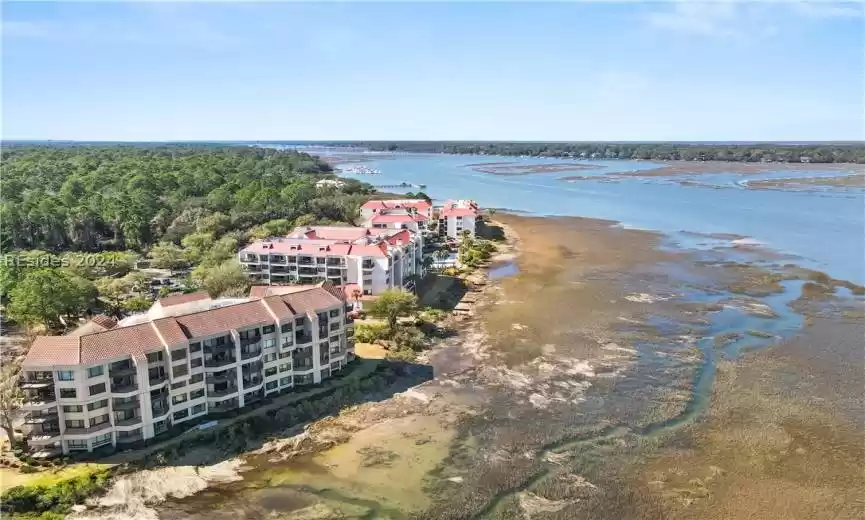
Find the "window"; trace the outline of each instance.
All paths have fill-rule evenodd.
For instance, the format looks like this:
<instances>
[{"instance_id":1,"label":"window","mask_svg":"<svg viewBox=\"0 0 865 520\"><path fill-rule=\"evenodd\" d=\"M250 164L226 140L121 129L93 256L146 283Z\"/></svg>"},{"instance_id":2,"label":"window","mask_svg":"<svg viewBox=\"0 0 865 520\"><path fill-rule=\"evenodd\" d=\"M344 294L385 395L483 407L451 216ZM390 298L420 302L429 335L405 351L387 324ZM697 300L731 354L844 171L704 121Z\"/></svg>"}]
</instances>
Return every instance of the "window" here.
<instances>
[{"instance_id":1,"label":"window","mask_svg":"<svg viewBox=\"0 0 865 520\"><path fill-rule=\"evenodd\" d=\"M201 351L202 347L200 342L193 342L195 343L190 343L189 350L192 354L193 353Z\"/></svg>"},{"instance_id":2,"label":"window","mask_svg":"<svg viewBox=\"0 0 865 520\"><path fill-rule=\"evenodd\" d=\"M286 324L281 325L281 333L288 333L292 330L292 326L290 323L286 323Z\"/></svg>"},{"instance_id":3,"label":"window","mask_svg":"<svg viewBox=\"0 0 865 520\"><path fill-rule=\"evenodd\" d=\"M335 318L339 316L340 311L338 309L334 309L329 311L329 315L331 318Z\"/></svg>"},{"instance_id":4,"label":"window","mask_svg":"<svg viewBox=\"0 0 865 520\"><path fill-rule=\"evenodd\" d=\"M104 366L100 365L101 366L91 367L87 369L88 378L91 378L100 376L104 374Z\"/></svg>"},{"instance_id":5,"label":"window","mask_svg":"<svg viewBox=\"0 0 865 520\"><path fill-rule=\"evenodd\" d=\"M183 419L189 416L189 409L185 409L175 412L173 415L173 419L176 420L174 421Z\"/></svg>"},{"instance_id":6,"label":"window","mask_svg":"<svg viewBox=\"0 0 865 520\"><path fill-rule=\"evenodd\" d=\"M73 371L58 371L57 374L57 379L61 381L70 381L74 380L74 375Z\"/></svg>"},{"instance_id":7,"label":"window","mask_svg":"<svg viewBox=\"0 0 865 520\"><path fill-rule=\"evenodd\" d=\"M88 449L87 439L81 440L67 440L67 447L72 450L77 449Z\"/></svg>"},{"instance_id":8,"label":"window","mask_svg":"<svg viewBox=\"0 0 865 520\"><path fill-rule=\"evenodd\" d=\"M172 377L177 378L185 376L188 374L189 370L186 364L178 365L172 367Z\"/></svg>"},{"instance_id":9,"label":"window","mask_svg":"<svg viewBox=\"0 0 865 520\"><path fill-rule=\"evenodd\" d=\"M79 405L64 405L63 408L63 412L66 413L76 413L83 412L83 406Z\"/></svg>"},{"instance_id":10,"label":"window","mask_svg":"<svg viewBox=\"0 0 865 520\"><path fill-rule=\"evenodd\" d=\"M210 339L204 341L204 346L207 347L211 347L224 345L226 343L226 339L225 336L221 336L221 337Z\"/></svg>"},{"instance_id":11,"label":"window","mask_svg":"<svg viewBox=\"0 0 865 520\"><path fill-rule=\"evenodd\" d=\"M291 364L287 363L286 364L282 364L278 366L279 370L280 373L285 372L291 370Z\"/></svg>"},{"instance_id":12,"label":"window","mask_svg":"<svg viewBox=\"0 0 865 520\"><path fill-rule=\"evenodd\" d=\"M280 386L284 386L292 384L291 383L292 378L290 377L283 377L285 378L281 378L279 381Z\"/></svg>"},{"instance_id":13,"label":"window","mask_svg":"<svg viewBox=\"0 0 865 520\"><path fill-rule=\"evenodd\" d=\"M270 353L272 354L268 354L263 357L263 362L266 363L274 361L278 358L276 353Z\"/></svg>"},{"instance_id":14,"label":"window","mask_svg":"<svg viewBox=\"0 0 865 520\"><path fill-rule=\"evenodd\" d=\"M74 389L67 389L63 388L61 389L60 390L60 397L63 398L76 398L77 394L76 390Z\"/></svg>"},{"instance_id":15,"label":"window","mask_svg":"<svg viewBox=\"0 0 865 520\"><path fill-rule=\"evenodd\" d=\"M172 383L171 388L172 390L184 387L187 383L185 381L181 381L183 382Z\"/></svg>"},{"instance_id":16,"label":"window","mask_svg":"<svg viewBox=\"0 0 865 520\"><path fill-rule=\"evenodd\" d=\"M179 349L171 351L171 359L172 361L176 361L184 359L186 359L187 355L187 353L186 349Z\"/></svg>"},{"instance_id":17,"label":"window","mask_svg":"<svg viewBox=\"0 0 865 520\"><path fill-rule=\"evenodd\" d=\"M291 352L284 352L279 354L279 359L283 359L288 358L291 356Z\"/></svg>"},{"instance_id":18,"label":"window","mask_svg":"<svg viewBox=\"0 0 865 520\"><path fill-rule=\"evenodd\" d=\"M262 328L262 334L270 334L275 332L275 326L273 325L267 325Z\"/></svg>"},{"instance_id":19,"label":"window","mask_svg":"<svg viewBox=\"0 0 865 520\"><path fill-rule=\"evenodd\" d=\"M89 422L91 427L106 423L109 421L109 416L108 414L104 414L102 415L90 418Z\"/></svg>"},{"instance_id":20,"label":"window","mask_svg":"<svg viewBox=\"0 0 865 520\"><path fill-rule=\"evenodd\" d=\"M81 420L77 419L75 420L66 420L65 423L66 428L69 429L84 428L85 426L84 420Z\"/></svg>"},{"instance_id":21,"label":"window","mask_svg":"<svg viewBox=\"0 0 865 520\"><path fill-rule=\"evenodd\" d=\"M273 375L277 374L277 367L270 367L265 370L265 377L273 376Z\"/></svg>"},{"instance_id":22,"label":"window","mask_svg":"<svg viewBox=\"0 0 865 520\"><path fill-rule=\"evenodd\" d=\"M153 352L146 354L146 356L148 363L155 363L163 361L163 352L161 351L155 351L157 352Z\"/></svg>"},{"instance_id":23,"label":"window","mask_svg":"<svg viewBox=\"0 0 865 520\"><path fill-rule=\"evenodd\" d=\"M204 389L201 389L194 391L189 394L189 399L192 400L198 399L204 396L206 394L205 393Z\"/></svg>"},{"instance_id":24,"label":"window","mask_svg":"<svg viewBox=\"0 0 865 520\"><path fill-rule=\"evenodd\" d=\"M300 317L295 319L295 325L298 327L302 327L304 323L304 318L302 317Z\"/></svg>"},{"instance_id":25,"label":"window","mask_svg":"<svg viewBox=\"0 0 865 520\"><path fill-rule=\"evenodd\" d=\"M266 390L270 390L275 389L278 387L278 381L273 380L275 381L266 382Z\"/></svg>"},{"instance_id":26,"label":"window","mask_svg":"<svg viewBox=\"0 0 865 520\"><path fill-rule=\"evenodd\" d=\"M189 379L189 384L195 384L200 382L204 380L204 375L200 373L198 374L192 375Z\"/></svg>"},{"instance_id":27,"label":"window","mask_svg":"<svg viewBox=\"0 0 865 520\"><path fill-rule=\"evenodd\" d=\"M263 341L263 348L271 348L276 346L276 340L274 339L268 339Z\"/></svg>"},{"instance_id":28,"label":"window","mask_svg":"<svg viewBox=\"0 0 865 520\"><path fill-rule=\"evenodd\" d=\"M173 396L172 399L172 403L176 405L187 401L189 396L185 393L182 394Z\"/></svg>"},{"instance_id":29,"label":"window","mask_svg":"<svg viewBox=\"0 0 865 520\"><path fill-rule=\"evenodd\" d=\"M91 411L97 410L108 406L108 402L107 398L102 400L87 404L87 408L90 412Z\"/></svg>"},{"instance_id":30,"label":"window","mask_svg":"<svg viewBox=\"0 0 865 520\"><path fill-rule=\"evenodd\" d=\"M100 384L93 385L89 387L89 395L91 396L100 394L105 392L106 391L106 387L105 383L98 383Z\"/></svg>"},{"instance_id":31,"label":"window","mask_svg":"<svg viewBox=\"0 0 865 520\"><path fill-rule=\"evenodd\" d=\"M338 336L333 336L331 337L330 337L329 341L338 345L340 342L340 337Z\"/></svg>"},{"instance_id":32,"label":"window","mask_svg":"<svg viewBox=\"0 0 865 520\"><path fill-rule=\"evenodd\" d=\"M199 414L205 411L206 405L202 403L192 407L192 414L194 415Z\"/></svg>"},{"instance_id":33,"label":"window","mask_svg":"<svg viewBox=\"0 0 865 520\"><path fill-rule=\"evenodd\" d=\"M204 360L200 357L191 360L190 365L192 368L196 368L202 366Z\"/></svg>"},{"instance_id":34,"label":"window","mask_svg":"<svg viewBox=\"0 0 865 520\"><path fill-rule=\"evenodd\" d=\"M255 329L242 331L239 332L239 336L241 340L254 339L260 336L259 329Z\"/></svg>"}]
</instances>

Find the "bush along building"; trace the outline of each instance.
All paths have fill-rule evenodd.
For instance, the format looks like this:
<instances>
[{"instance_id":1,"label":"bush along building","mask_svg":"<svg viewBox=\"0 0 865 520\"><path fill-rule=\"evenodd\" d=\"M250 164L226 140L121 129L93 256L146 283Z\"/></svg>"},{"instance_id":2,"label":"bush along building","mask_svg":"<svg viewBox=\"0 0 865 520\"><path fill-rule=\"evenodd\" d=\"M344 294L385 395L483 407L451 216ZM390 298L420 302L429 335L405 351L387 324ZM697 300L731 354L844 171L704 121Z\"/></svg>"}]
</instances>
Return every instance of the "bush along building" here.
<instances>
[{"instance_id":1,"label":"bush along building","mask_svg":"<svg viewBox=\"0 0 865 520\"><path fill-rule=\"evenodd\" d=\"M23 429L29 447L43 455L95 450L102 447L128 448L170 435L186 422L196 422L247 407L269 396L321 382L340 372L354 357L353 323L346 313L346 304L343 291L326 282L317 286L299 287L287 294L266 294L259 298L212 300L204 293L167 298L156 303L149 312L117 324L107 321L80 335L36 337L23 363L21 387L25 396L22 408L26 414Z\"/></svg>"}]
</instances>

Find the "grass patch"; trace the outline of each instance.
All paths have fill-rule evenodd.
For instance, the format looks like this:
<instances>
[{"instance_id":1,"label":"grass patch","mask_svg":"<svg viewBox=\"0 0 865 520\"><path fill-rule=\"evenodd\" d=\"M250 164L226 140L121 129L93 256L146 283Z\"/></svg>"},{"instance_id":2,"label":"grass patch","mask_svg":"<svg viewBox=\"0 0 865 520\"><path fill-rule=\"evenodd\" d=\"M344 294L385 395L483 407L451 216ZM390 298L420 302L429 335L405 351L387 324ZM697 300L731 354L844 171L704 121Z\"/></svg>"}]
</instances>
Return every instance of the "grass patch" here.
<instances>
[{"instance_id":1,"label":"grass patch","mask_svg":"<svg viewBox=\"0 0 865 520\"><path fill-rule=\"evenodd\" d=\"M70 511L72 506L103 490L112 472L107 466L98 464L79 464L55 473L48 473L36 477L25 485L13 487L2 494L0 510L4 513L11 514L13 518L38 518L46 520L53 518L61 518Z\"/></svg>"}]
</instances>

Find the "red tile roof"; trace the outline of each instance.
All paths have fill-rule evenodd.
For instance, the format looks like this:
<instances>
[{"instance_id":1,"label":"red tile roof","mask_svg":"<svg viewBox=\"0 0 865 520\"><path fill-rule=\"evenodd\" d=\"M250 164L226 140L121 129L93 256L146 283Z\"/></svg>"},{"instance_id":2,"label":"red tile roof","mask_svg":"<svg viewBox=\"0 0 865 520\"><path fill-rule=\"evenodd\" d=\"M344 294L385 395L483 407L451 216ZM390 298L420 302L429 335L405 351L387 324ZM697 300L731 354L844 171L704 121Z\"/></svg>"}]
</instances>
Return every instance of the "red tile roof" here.
<instances>
[{"instance_id":1,"label":"red tile roof","mask_svg":"<svg viewBox=\"0 0 865 520\"><path fill-rule=\"evenodd\" d=\"M414 215L404 214L384 213L380 213L371 217L370 222L375 223L389 223L412 222L423 222L427 220L426 216L419 214Z\"/></svg>"},{"instance_id":2,"label":"red tile roof","mask_svg":"<svg viewBox=\"0 0 865 520\"><path fill-rule=\"evenodd\" d=\"M431 204L427 201L423 199L405 199L403 200L372 200L367 202L362 205L363 209L379 210L384 209L389 209L413 207L419 210L426 210L431 208Z\"/></svg>"},{"instance_id":3,"label":"red tile roof","mask_svg":"<svg viewBox=\"0 0 865 520\"><path fill-rule=\"evenodd\" d=\"M106 329L110 329L114 328L118 324L116 320L103 314L99 314L92 317L91 321L102 327Z\"/></svg>"},{"instance_id":4,"label":"red tile roof","mask_svg":"<svg viewBox=\"0 0 865 520\"><path fill-rule=\"evenodd\" d=\"M79 363L80 359L80 348L79 337L71 336L39 336L34 339L23 364L24 368L33 367L40 367L56 365L75 365Z\"/></svg>"},{"instance_id":5,"label":"red tile roof","mask_svg":"<svg viewBox=\"0 0 865 520\"><path fill-rule=\"evenodd\" d=\"M183 304L195 301L210 299L209 294L205 291L198 291L193 293L183 294L173 294L162 298L158 300L162 307L166 307Z\"/></svg>"},{"instance_id":6,"label":"red tile roof","mask_svg":"<svg viewBox=\"0 0 865 520\"><path fill-rule=\"evenodd\" d=\"M59 365L95 364L130 355L142 360L146 353L186 343L189 339L227 333L231 330L272 323L277 319L285 321L299 314L307 313L343 305L342 293L330 283L324 283L287 294L266 296L260 299L179 316L163 318L127 327L121 327L81 336L40 336L35 339L24 361L24 367L41 367Z\"/></svg>"}]
</instances>

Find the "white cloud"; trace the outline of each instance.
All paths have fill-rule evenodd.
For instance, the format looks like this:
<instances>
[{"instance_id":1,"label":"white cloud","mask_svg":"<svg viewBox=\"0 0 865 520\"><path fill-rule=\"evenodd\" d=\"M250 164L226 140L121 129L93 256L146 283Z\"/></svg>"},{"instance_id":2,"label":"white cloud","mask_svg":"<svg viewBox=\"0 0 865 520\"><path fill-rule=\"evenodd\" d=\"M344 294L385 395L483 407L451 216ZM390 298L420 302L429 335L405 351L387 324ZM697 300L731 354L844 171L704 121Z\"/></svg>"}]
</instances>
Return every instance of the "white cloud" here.
<instances>
[{"instance_id":1,"label":"white cloud","mask_svg":"<svg viewBox=\"0 0 865 520\"><path fill-rule=\"evenodd\" d=\"M817 19L838 18L857 18L861 19L865 18L865 10L862 3L838 2L797 1L790 4L795 13L807 18Z\"/></svg>"},{"instance_id":2,"label":"white cloud","mask_svg":"<svg viewBox=\"0 0 865 520\"><path fill-rule=\"evenodd\" d=\"M678 1L671 8L650 13L647 18L648 25L658 30L724 38L741 39L745 38L745 34L739 24L740 5L732 2L719 2L713 3Z\"/></svg>"}]
</instances>

